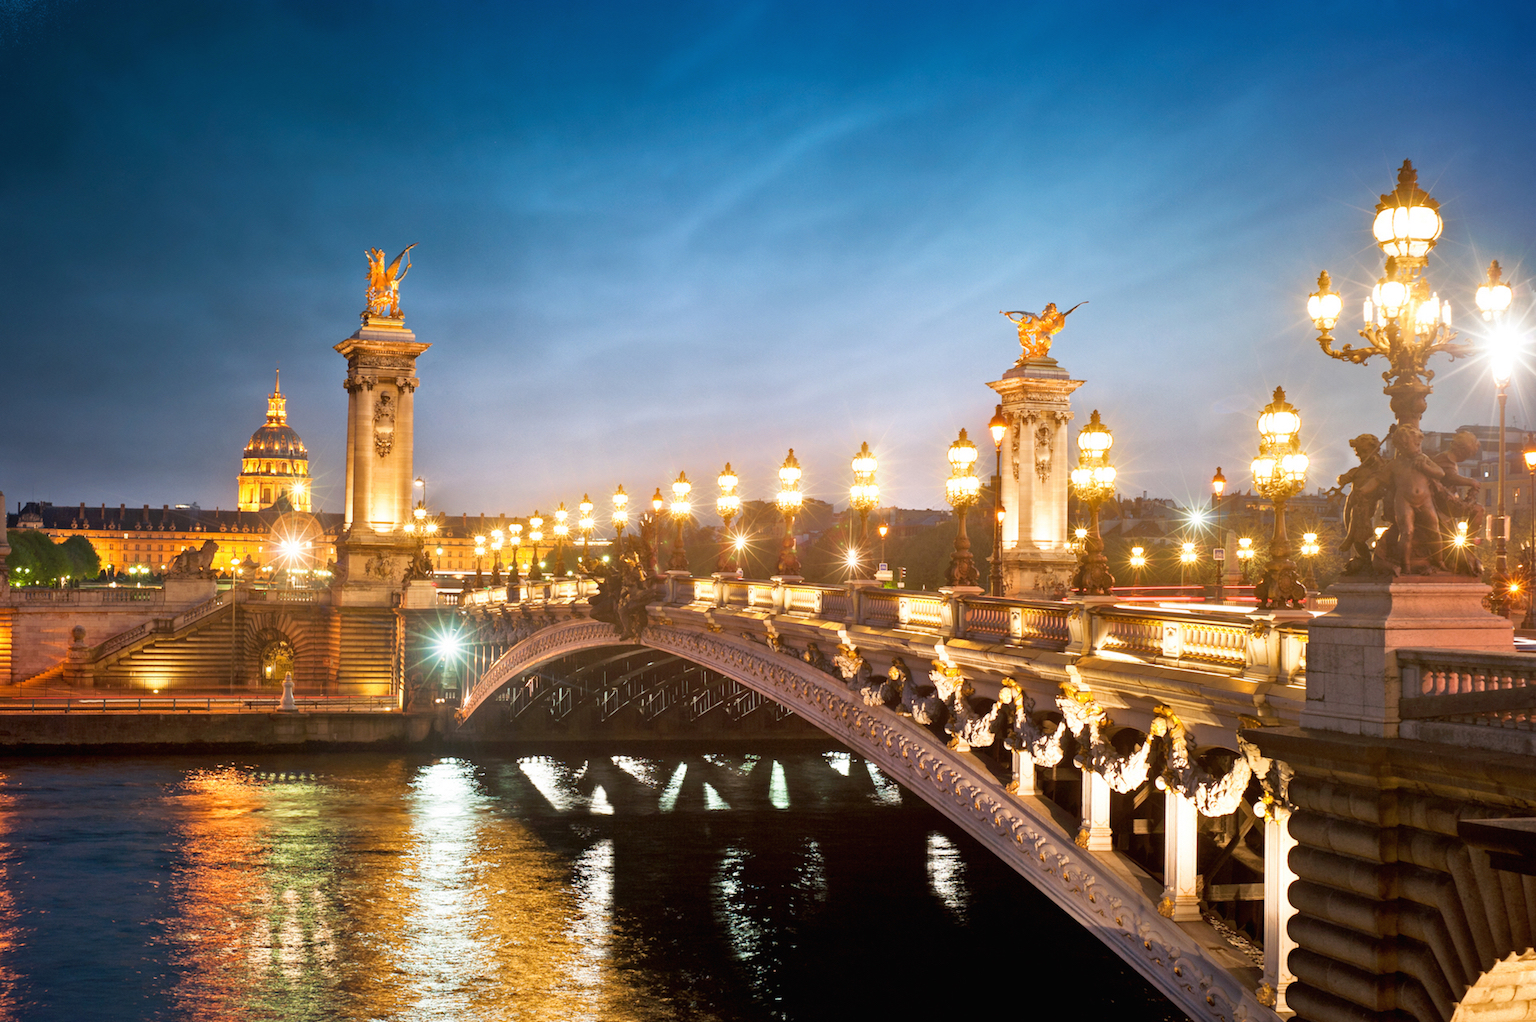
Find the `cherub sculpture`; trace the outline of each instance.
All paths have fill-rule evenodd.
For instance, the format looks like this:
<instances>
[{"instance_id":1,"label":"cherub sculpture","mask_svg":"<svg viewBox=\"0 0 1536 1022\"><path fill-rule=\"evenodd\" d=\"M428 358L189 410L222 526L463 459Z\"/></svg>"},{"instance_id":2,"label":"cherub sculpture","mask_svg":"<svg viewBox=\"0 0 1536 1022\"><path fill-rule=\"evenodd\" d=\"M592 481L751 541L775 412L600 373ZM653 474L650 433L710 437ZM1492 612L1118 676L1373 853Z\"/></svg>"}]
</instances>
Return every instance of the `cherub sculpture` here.
<instances>
[{"instance_id":1,"label":"cherub sculpture","mask_svg":"<svg viewBox=\"0 0 1536 1022\"><path fill-rule=\"evenodd\" d=\"M1374 434L1361 434L1349 443L1361 462L1338 477L1338 488L1350 486L1344 509L1345 536L1337 549L1353 554L1342 573L1347 575L1364 574L1371 572L1373 554L1371 544L1375 537L1374 519L1377 506L1385 494L1389 474L1386 461L1380 456L1380 442Z\"/></svg>"},{"instance_id":2,"label":"cherub sculpture","mask_svg":"<svg viewBox=\"0 0 1536 1022\"><path fill-rule=\"evenodd\" d=\"M1022 351L1018 364L1037 358L1048 356L1053 337L1064 329L1066 317L1087 302L1085 301L1061 313L1055 303L1048 303L1041 313L1037 314L1015 310L1001 313L1016 324Z\"/></svg>"},{"instance_id":3,"label":"cherub sculpture","mask_svg":"<svg viewBox=\"0 0 1536 1022\"><path fill-rule=\"evenodd\" d=\"M1390 433L1395 453L1388 466L1392 487L1392 516L1395 523L1390 531L1395 542L1395 566L1400 573L1424 573L1445 569L1439 544L1439 518L1435 506L1436 484L1445 477L1445 471L1422 451L1422 433L1415 426L1399 425Z\"/></svg>"},{"instance_id":4,"label":"cherub sculpture","mask_svg":"<svg viewBox=\"0 0 1536 1022\"><path fill-rule=\"evenodd\" d=\"M1443 518L1445 547L1458 573L1481 576L1481 564L1475 552L1476 537L1481 534L1486 512L1480 503L1463 495L1461 491L1470 488L1474 490L1480 486L1479 481L1460 475L1458 464L1470 460L1478 454L1481 445L1475 434L1465 430L1456 433L1446 448L1432 458L1445 474L1434 482L1436 512ZM1457 521L1466 523L1465 537L1458 544L1455 532Z\"/></svg>"},{"instance_id":5,"label":"cherub sculpture","mask_svg":"<svg viewBox=\"0 0 1536 1022\"><path fill-rule=\"evenodd\" d=\"M367 250L368 274L367 308L364 315L400 319L402 314L399 302L399 285L410 268L408 252L417 245L413 243L401 252L392 263L385 264L386 254L384 250L376 249ZM406 260L405 269L400 269L401 260Z\"/></svg>"}]
</instances>

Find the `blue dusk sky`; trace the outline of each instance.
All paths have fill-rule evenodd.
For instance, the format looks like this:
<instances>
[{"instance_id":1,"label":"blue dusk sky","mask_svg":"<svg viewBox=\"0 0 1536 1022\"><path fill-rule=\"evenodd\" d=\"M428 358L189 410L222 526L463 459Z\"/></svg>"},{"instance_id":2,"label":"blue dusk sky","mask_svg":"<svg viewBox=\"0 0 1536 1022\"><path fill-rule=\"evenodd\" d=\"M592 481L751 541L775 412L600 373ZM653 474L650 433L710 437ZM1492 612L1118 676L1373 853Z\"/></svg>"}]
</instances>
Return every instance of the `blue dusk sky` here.
<instances>
[{"instance_id":1,"label":"blue dusk sky","mask_svg":"<svg viewBox=\"0 0 1536 1022\"><path fill-rule=\"evenodd\" d=\"M1347 338L1381 262L1369 232L1372 207L1410 157L1446 218L1429 274L1468 336L1480 336L1471 296L1490 257L1514 277L1517 325L1530 309L1536 214L1536 55L1530 4L1306 4L662 3L0 3L0 220L7 234L0 325L6 367L0 485L9 501L234 505L239 451L263 417L274 366L281 366L290 420L310 447L321 507L340 511L345 437L344 361L331 348L356 328L364 291L364 248L418 246L402 293L407 323L432 348L420 359L415 462L440 510L516 514L625 487L641 497L686 469L704 496L728 459L749 498L768 496L787 447L796 448L809 496L844 502L851 456L866 439L879 456L886 504L942 507L946 448L961 426L983 443L996 381L1018 355L1015 331L997 311L1082 303L1052 352L1080 380L1075 428L1097 407L1114 431L1122 492L1199 499L1217 465L1241 488L1257 442L1253 420L1279 383L1302 412L1315 483L1326 485L1352 461L1345 440L1391 422L1379 370L1326 359L1303 310L1320 268L1330 270L1345 298ZM1484 364L1440 360L1425 428L1494 421L1494 397ZM1511 387L1511 423L1536 424L1530 361Z\"/></svg>"}]
</instances>

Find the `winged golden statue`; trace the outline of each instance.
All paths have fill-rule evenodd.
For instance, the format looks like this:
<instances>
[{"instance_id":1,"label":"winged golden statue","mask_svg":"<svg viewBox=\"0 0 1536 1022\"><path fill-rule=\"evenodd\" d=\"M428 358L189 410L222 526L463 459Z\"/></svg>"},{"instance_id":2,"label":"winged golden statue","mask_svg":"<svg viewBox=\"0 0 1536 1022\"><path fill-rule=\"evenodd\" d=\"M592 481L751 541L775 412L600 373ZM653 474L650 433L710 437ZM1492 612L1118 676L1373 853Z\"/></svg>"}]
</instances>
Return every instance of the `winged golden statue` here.
<instances>
[{"instance_id":1,"label":"winged golden statue","mask_svg":"<svg viewBox=\"0 0 1536 1022\"><path fill-rule=\"evenodd\" d=\"M1056 303L1048 303L1043 311L1038 314L1020 311L1001 312L1016 324L1022 351L1019 364L1048 355L1054 335L1064 329L1066 317L1086 302L1081 302L1064 312L1059 311Z\"/></svg>"},{"instance_id":2,"label":"winged golden statue","mask_svg":"<svg viewBox=\"0 0 1536 1022\"><path fill-rule=\"evenodd\" d=\"M418 243L413 243L401 252L394 261L386 266L386 251L379 249L367 249L368 273L367 308L363 314L365 319L370 316L398 319L402 318L399 296L399 285L410 268L408 253ZM401 261L405 260L405 268L401 269Z\"/></svg>"}]
</instances>

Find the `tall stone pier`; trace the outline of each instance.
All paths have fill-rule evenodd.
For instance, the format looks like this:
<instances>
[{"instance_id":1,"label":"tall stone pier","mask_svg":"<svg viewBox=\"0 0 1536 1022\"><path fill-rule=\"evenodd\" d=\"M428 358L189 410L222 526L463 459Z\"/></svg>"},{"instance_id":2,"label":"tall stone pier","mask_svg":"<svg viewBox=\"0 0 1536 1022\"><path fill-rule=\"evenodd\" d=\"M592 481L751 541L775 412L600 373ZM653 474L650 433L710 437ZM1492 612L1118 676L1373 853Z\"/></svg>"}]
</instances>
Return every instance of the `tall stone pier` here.
<instances>
[{"instance_id":1,"label":"tall stone pier","mask_svg":"<svg viewBox=\"0 0 1536 1022\"><path fill-rule=\"evenodd\" d=\"M1048 354L1022 360L989 386L998 392L1008 429L1003 439L1001 493L1005 515L1001 528L1004 595L1021 597L1062 592L1069 583L1077 557L1071 546L1067 513L1067 491L1071 465L1069 423L1073 416L1070 397L1085 381L1074 379Z\"/></svg>"},{"instance_id":2,"label":"tall stone pier","mask_svg":"<svg viewBox=\"0 0 1536 1022\"><path fill-rule=\"evenodd\" d=\"M403 690L403 621L400 608L412 603L418 586L429 601L436 602L433 588L405 581L417 540L404 530L412 512L414 396L419 383L414 360L430 346L419 342L400 318L364 313L362 327L334 348L347 359L348 425L344 531L338 543L337 574L331 589L334 615L332 644L337 663L337 689L343 693L375 696Z\"/></svg>"},{"instance_id":3,"label":"tall stone pier","mask_svg":"<svg viewBox=\"0 0 1536 1022\"><path fill-rule=\"evenodd\" d=\"M413 441L414 395L420 380L415 374L415 359L431 345L419 342L400 320L366 315L363 326L334 348L347 359L348 427L344 532L338 546L341 606L393 606L416 542L401 528L410 521L413 480Z\"/></svg>"}]
</instances>

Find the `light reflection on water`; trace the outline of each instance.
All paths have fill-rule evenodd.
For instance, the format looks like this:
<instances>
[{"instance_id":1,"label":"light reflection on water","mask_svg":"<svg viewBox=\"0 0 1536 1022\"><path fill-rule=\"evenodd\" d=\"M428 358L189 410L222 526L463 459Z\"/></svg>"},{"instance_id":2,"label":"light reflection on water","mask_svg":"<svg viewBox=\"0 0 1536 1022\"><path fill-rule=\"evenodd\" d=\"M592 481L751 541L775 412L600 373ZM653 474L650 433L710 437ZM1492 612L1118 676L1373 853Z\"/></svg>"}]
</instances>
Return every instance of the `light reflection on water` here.
<instances>
[{"instance_id":1,"label":"light reflection on water","mask_svg":"<svg viewBox=\"0 0 1536 1022\"><path fill-rule=\"evenodd\" d=\"M544 756L515 758L285 757L254 766L170 758L13 761L0 769L0 1019L569 1019L613 1020L801 1018L828 1006L820 976L886 967L893 940L917 947L1020 946L1018 919L1056 911L982 851L966 843L857 757L808 753L783 756ZM1104 970L1126 970L1077 930L1043 936L1052 956L1073 940L1087 948L1101 990ZM1136 1018L1179 1017L1134 979L1111 994L1137 1003ZM949 1003L942 989L897 985L888 1004L901 1010Z\"/></svg>"}]
</instances>

